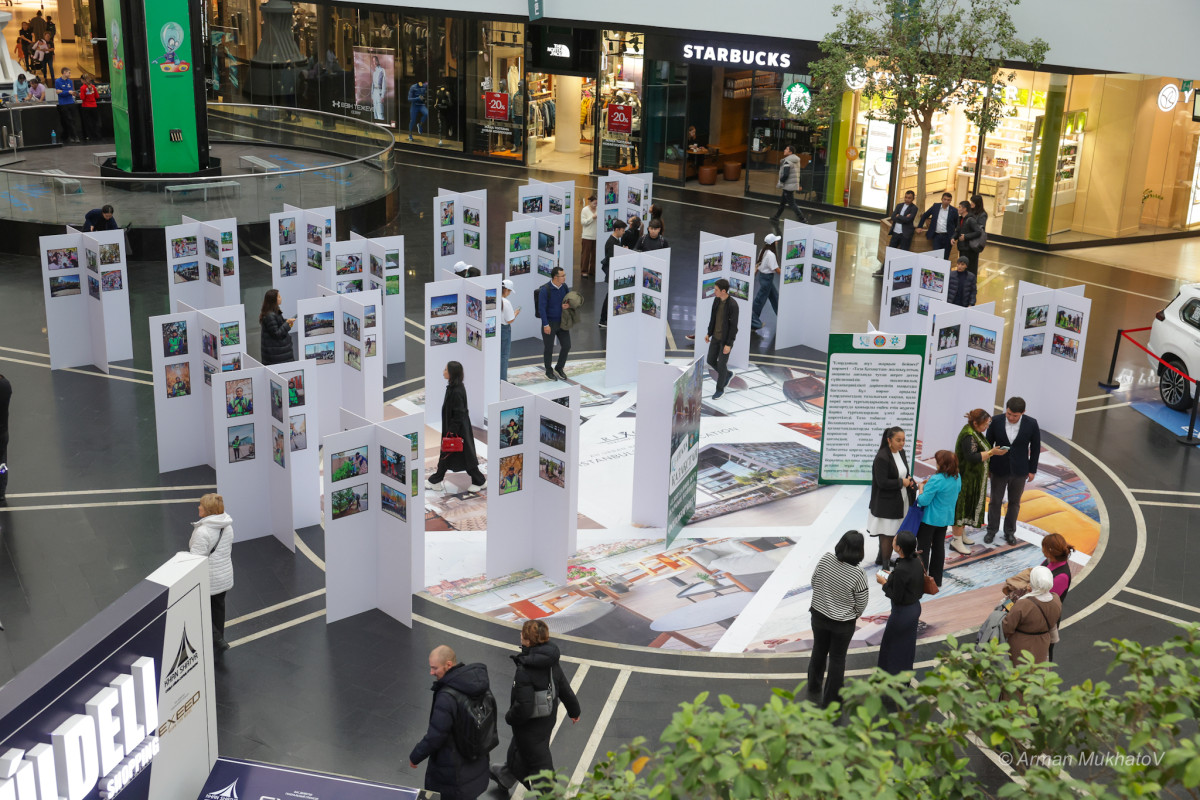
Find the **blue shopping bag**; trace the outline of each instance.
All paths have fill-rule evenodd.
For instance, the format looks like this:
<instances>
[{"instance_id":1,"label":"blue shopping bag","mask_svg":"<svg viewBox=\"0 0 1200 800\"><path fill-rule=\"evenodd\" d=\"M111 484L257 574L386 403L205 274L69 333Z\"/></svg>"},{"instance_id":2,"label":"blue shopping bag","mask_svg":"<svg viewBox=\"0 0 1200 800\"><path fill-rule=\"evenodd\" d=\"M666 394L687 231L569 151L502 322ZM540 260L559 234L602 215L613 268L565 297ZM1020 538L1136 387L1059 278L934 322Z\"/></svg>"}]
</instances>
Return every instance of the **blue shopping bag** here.
<instances>
[{"instance_id":1,"label":"blue shopping bag","mask_svg":"<svg viewBox=\"0 0 1200 800\"><path fill-rule=\"evenodd\" d=\"M913 504L902 521L897 533L907 531L917 536L918 530L922 521L923 507Z\"/></svg>"}]
</instances>

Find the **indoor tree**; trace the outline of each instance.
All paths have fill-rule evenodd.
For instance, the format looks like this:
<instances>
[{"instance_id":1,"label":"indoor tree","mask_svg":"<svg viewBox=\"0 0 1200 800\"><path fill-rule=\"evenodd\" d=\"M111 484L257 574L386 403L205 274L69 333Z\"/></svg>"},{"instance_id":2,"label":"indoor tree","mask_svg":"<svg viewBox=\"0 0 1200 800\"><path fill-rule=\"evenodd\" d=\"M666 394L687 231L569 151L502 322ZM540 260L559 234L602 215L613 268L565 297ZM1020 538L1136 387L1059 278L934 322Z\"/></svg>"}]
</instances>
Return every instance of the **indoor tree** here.
<instances>
[{"instance_id":1,"label":"indoor tree","mask_svg":"<svg viewBox=\"0 0 1200 800\"><path fill-rule=\"evenodd\" d=\"M1016 74L1004 68L1005 62L1022 61L1035 67L1041 64L1049 46L1041 39L1020 40L1009 12L1020 0L857 0L851 5L832 8L839 24L819 44L824 57L810 65L813 96L809 117L825 122L847 88L848 77L861 89L862 104L870 118L921 130L917 198L923 208L926 198L927 153L934 115L960 104L968 119L987 133L993 131L1006 111L1003 91Z\"/></svg>"}]
</instances>

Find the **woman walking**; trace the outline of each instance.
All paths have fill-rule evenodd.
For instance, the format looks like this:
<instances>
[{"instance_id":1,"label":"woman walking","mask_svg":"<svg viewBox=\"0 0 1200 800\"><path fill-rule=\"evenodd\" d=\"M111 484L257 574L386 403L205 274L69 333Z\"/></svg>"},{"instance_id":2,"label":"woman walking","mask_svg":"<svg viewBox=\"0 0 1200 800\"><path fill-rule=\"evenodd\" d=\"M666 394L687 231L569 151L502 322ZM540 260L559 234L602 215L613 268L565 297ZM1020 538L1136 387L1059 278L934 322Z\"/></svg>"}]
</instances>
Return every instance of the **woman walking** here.
<instances>
[{"instance_id":1,"label":"woman walking","mask_svg":"<svg viewBox=\"0 0 1200 800\"><path fill-rule=\"evenodd\" d=\"M904 448L905 444L905 433L900 427L892 427L884 430L881 445L873 463L869 511L867 530L870 535L878 538L878 553L875 563L885 569L890 567L892 552L892 542L911 504L915 499L915 482L910 475Z\"/></svg>"},{"instance_id":2,"label":"woman walking","mask_svg":"<svg viewBox=\"0 0 1200 800\"><path fill-rule=\"evenodd\" d=\"M958 472L958 460L952 452L945 450L935 452L936 473L925 482L916 503L924 509L922 520L917 533L918 548L924 565L939 587L942 583L944 567L946 528L955 523L955 513L962 482Z\"/></svg>"},{"instance_id":3,"label":"woman walking","mask_svg":"<svg viewBox=\"0 0 1200 800\"><path fill-rule=\"evenodd\" d=\"M597 199L595 195L590 195L580 214L582 247L581 252L581 277L587 278L592 276L595 270L595 264L597 233L596 215Z\"/></svg>"},{"instance_id":4,"label":"woman walking","mask_svg":"<svg viewBox=\"0 0 1200 800\"><path fill-rule=\"evenodd\" d=\"M878 666L893 675L913 669L918 628L921 611L920 601L924 593L924 570L916 555L916 538L907 530L896 536L895 543L901 557L889 575L877 574L876 580L883 585L884 594L891 600L891 611L886 624L880 646Z\"/></svg>"},{"instance_id":5,"label":"woman walking","mask_svg":"<svg viewBox=\"0 0 1200 800\"><path fill-rule=\"evenodd\" d=\"M294 355L290 332L296 318L284 318L280 307L281 297L279 290L271 289L266 292L260 313L261 337L260 345L261 363L267 365L290 362L294 360Z\"/></svg>"},{"instance_id":6,"label":"woman walking","mask_svg":"<svg viewBox=\"0 0 1200 800\"><path fill-rule=\"evenodd\" d=\"M500 380L507 380L508 366L511 352L512 334L512 324L520 313L520 309L516 309L509 298L513 291L514 284L510 279L502 280L500 347Z\"/></svg>"},{"instance_id":7,"label":"woman walking","mask_svg":"<svg viewBox=\"0 0 1200 800\"><path fill-rule=\"evenodd\" d=\"M486 485L486 479L479 469L474 443L474 436L470 420L467 395L464 384L464 372L461 363L450 360L444 369L443 376L447 381L441 412L442 434L442 447L437 469L426 481L426 488L433 491L442 491L444 487L443 481L447 471L466 472L472 480L468 492L482 492ZM457 438L460 442L454 442L454 449L446 449L449 443Z\"/></svg>"},{"instance_id":8,"label":"woman walking","mask_svg":"<svg viewBox=\"0 0 1200 800\"><path fill-rule=\"evenodd\" d=\"M579 702L560 666L560 650L550 639L550 630L543 620L527 620L522 627L520 636L521 650L510 657L517 666L511 691L510 707L504 719L511 726L513 735L504 764L492 764L489 771L493 779L505 789L511 789L518 780L530 788L527 778L553 768L550 738L557 721L558 703L562 702L573 723L578 721L581 715Z\"/></svg>"},{"instance_id":9,"label":"woman walking","mask_svg":"<svg viewBox=\"0 0 1200 800\"><path fill-rule=\"evenodd\" d=\"M1003 630L1011 651L1011 658L1014 665L1019 664L1021 652L1030 652L1037 663L1048 661L1052 635L1060 621L1062 609L1061 599L1052 591L1054 576L1046 566L1036 566L1030 572L1030 591L1018 600L1003 620Z\"/></svg>"},{"instance_id":10,"label":"woman walking","mask_svg":"<svg viewBox=\"0 0 1200 800\"><path fill-rule=\"evenodd\" d=\"M232 548L235 538L230 515L226 514L222 495L210 493L200 497L198 509L201 518L192 524L193 529L189 542L189 552L194 555L206 556L209 560L210 598L213 643L217 655L230 648L224 638L226 593L234 586L234 576L232 564Z\"/></svg>"},{"instance_id":11,"label":"woman walking","mask_svg":"<svg viewBox=\"0 0 1200 800\"><path fill-rule=\"evenodd\" d=\"M777 318L779 293L776 283L776 276L780 271L776 245L782 238L771 232L764 237L764 243L758 251L756 262L756 284L752 310L751 327L754 332L762 328L760 315L768 300Z\"/></svg>"},{"instance_id":12,"label":"woman walking","mask_svg":"<svg viewBox=\"0 0 1200 800\"><path fill-rule=\"evenodd\" d=\"M987 491L989 459L1001 452L999 448L990 447L984 435L992 416L983 409L974 409L966 414L967 422L960 431L956 440L955 453L961 477L961 488L956 506L951 548L963 556L970 553L969 546L975 543L965 537L965 526L980 528L985 525L984 514Z\"/></svg>"},{"instance_id":13,"label":"woman walking","mask_svg":"<svg viewBox=\"0 0 1200 800\"><path fill-rule=\"evenodd\" d=\"M856 627L856 622L866 608L868 592L864 571L859 566L865 556L864 537L859 531L847 531L840 539L833 551L822 556L812 576L811 614L814 639L808 674L807 689L810 699L824 707L840 700L840 691L843 686L847 651Z\"/></svg>"}]
</instances>

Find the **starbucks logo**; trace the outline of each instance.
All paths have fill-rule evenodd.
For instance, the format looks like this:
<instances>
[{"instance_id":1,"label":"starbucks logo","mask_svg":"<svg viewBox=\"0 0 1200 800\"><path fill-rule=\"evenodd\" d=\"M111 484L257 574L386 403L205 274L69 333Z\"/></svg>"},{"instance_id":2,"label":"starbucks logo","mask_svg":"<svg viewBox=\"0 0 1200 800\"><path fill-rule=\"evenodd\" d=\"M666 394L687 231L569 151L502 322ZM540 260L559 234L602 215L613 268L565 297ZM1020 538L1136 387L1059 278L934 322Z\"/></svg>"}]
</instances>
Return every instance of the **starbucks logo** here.
<instances>
[{"instance_id":1,"label":"starbucks logo","mask_svg":"<svg viewBox=\"0 0 1200 800\"><path fill-rule=\"evenodd\" d=\"M784 90L782 99L784 107L790 114L797 115L805 113L811 105L811 93L809 88L805 83L797 82L787 86Z\"/></svg>"}]
</instances>

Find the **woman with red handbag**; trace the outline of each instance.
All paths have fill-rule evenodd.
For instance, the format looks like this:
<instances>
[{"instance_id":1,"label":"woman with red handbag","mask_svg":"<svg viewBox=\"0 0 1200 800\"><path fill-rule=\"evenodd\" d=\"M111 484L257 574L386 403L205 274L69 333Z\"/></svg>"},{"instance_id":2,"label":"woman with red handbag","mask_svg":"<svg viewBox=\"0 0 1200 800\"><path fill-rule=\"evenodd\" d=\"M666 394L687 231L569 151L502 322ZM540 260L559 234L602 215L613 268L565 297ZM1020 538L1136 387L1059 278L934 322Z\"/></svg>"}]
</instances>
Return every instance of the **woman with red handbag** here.
<instances>
[{"instance_id":1,"label":"woman with red handbag","mask_svg":"<svg viewBox=\"0 0 1200 800\"><path fill-rule=\"evenodd\" d=\"M437 469L426 481L426 488L433 491L442 491L444 487L443 480L446 472L467 472L472 482L468 492L480 492L485 489L486 477L480 472L469 414L467 394L463 383L464 373L462 365L456 361L449 361L442 374L448 381L441 410L442 438L441 451Z\"/></svg>"}]
</instances>

